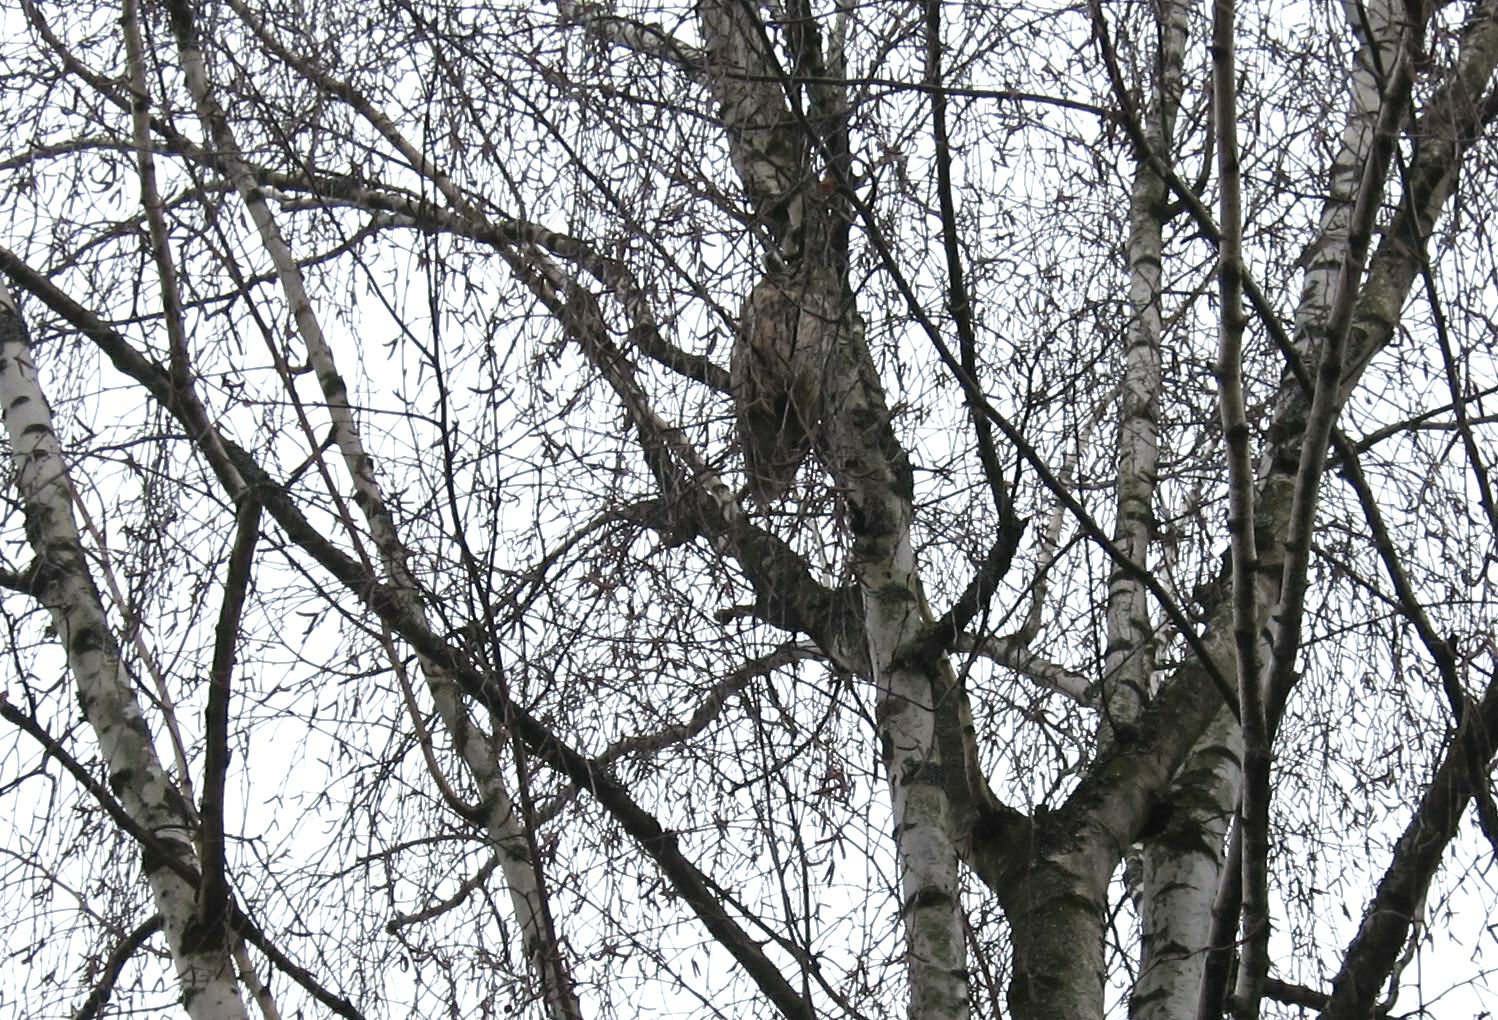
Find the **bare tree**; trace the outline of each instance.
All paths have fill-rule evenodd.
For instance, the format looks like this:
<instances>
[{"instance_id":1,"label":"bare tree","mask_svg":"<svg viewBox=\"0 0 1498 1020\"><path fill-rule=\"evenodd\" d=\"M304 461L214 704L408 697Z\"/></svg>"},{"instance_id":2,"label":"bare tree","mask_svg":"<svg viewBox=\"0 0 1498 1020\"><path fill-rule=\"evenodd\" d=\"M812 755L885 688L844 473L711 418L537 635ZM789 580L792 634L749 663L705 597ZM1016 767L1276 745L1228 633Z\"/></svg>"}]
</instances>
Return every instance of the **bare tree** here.
<instances>
[{"instance_id":1,"label":"bare tree","mask_svg":"<svg viewBox=\"0 0 1498 1020\"><path fill-rule=\"evenodd\" d=\"M0 997L14 1015L87 1017L178 1007L193 1018L406 1015L1140 1018L1416 1015L1447 991L1477 995L1498 823L1490 789L1498 700L1491 451L1498 260L1492 242L1498 3L1009 5L743 3L494 5L201 2L22 4L3 21L6 233L0 248L0 390L11 457L0 576L7 633L0 900L11 954ZM1468 946L1469 966L1411 967L1429 947Z\"/></svg>"}]
</instances>

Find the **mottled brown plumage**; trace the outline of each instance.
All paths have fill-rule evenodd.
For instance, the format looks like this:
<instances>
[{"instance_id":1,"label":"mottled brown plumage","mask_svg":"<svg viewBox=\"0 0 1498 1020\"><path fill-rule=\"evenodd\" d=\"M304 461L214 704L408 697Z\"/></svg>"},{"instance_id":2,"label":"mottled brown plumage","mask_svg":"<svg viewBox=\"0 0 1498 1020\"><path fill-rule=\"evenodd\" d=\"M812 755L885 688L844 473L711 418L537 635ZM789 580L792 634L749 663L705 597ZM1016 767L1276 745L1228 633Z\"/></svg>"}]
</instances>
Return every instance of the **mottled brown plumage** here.
<instances>
[{"instance_id":1,"label":"mottled brown plumage","mask_svg":"<svg viewBox=\"0 0 1498 1020\"><path fill-rule=\"evenodd\" d=\"M837 303L834 277L803 271L798 273L770 272L753 288L743 307L731 362L731 383L737 411L739 439L751 488L758 503L765 506L786 492L813 444L822 411L822 377L837 331Z\"/></svg>"}]
</instances>

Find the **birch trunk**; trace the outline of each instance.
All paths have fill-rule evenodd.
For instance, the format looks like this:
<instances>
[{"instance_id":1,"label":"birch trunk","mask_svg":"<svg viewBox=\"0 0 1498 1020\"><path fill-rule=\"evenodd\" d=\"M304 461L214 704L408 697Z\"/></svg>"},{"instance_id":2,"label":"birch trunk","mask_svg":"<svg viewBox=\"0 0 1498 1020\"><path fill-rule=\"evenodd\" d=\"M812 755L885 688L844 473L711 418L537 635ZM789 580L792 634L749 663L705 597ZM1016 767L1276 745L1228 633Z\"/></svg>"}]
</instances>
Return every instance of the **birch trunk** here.
<instances>
[{"instance_id":1,"label":"birch trunk","mask_svg":"<svg viewBox=\"0 0 1498 1020\"><path fill-rule=\"evenodd\" d=\"M1151 871L1176 888L1146 896L1146 948L1158 943L1161 953L1180 962L1165 969L1177 972L1163 983L1155 976L1161 955L1146 963L1135 997L1135 1015L1159 1017L1179 1016L1201 987L1203 952L1210 927L1211 896L1206 894L1208 876L1220 867L1225 821L1240 793L1242 742L1226 717L1214 725L1177 792L1169 837L1153 850ZM1371 151L1379 108L1378 66L1389 57L1390 5L1380 4L1366 7L1366 21L1354 21L1355 36L1363 43L1353 60L1349 110L1340 150L1334 159L1318 237L1303 257L1308 266L1296 315L1296 335L1302 355L1320 350L1318 339L1338 295L1339 279L1362 169ZM1310 404L1309 397L1286 369L1267 446L1260 458L1256 519L1258 574L1248 587L1255 604L1251 618L1264 620L1279 597L1279 578L1291 508L1294 470ZM1232 903L1238 900L1239 875L1222 877L1233 885ZM1196 819L1194 835L1186 835L1192 818ZM1358 18L1360 13L1349 6L1349 18ZM1265 738L1272 740L1272 722Z\"/></svg>"},{"instance_id":2,"label":"birch trunk","mask_svg":"<svg viewBox=\"0 0 1498 1020\"><path fill-rule=\"evenodd\" d=\"M1401 189L1384 196L1381 175L1393 163L1377 154L1393 135L1408 99L1388 86L1407 27L1399 24L1416 5L1348 0L1343 6L1358 47L1352 59L1350 108L1328 182L1322 186L1290 174L1294 194L1326 192L1317 237L1301 258L1306 270L1286 369L1269 422L1246 414L1241 395L1223 394L1223 430L1229 436L1234 593L1204 599L1210 622L1200 635L1175 603L1160 565L1170 563L1154 511L1162 445L1158 413L1172 414L1181 403L1162 391L1162 350L1169 352L1162 298L1189 272L1163 272L1172 217L1189 210L1202 237L1221 244L1224 310L1221 378L1238 377L1242 343L1255 344L1262 330L1243 334L1235 288L1260 302L1265 330L1279 339L1284 332L1250 280L1237 278L1240 202L1230 193L1238 178L1230 143L1240 117L1225 87L1234 81L1269 105L1242 110L1242 117L1273 113L1275 91L1258 89L1232 63L1230 29L1211 44L1220 63L1216 127L1190 128L1197 139L1215 134L1223 157L1221 217L1201 212L1201 200L1175 177L1173 127L1193 0L1159 0L1157 74L1131 140L1141 155L1130 195L1127 245L1129 315L1117 389L1119 425L1112 524L1090 517L1094 500L1069 479L1057 480L1045 466L1056 450L1044 433L1005 422L973 380L981 356L971 325L962 336L962 319L975 313L958 270L970 240L976 264L996 234L964 233L963 204L953 201L953 165L962 180L972 153L953 155L938 113L931 134L951 282L947 311L957 326L964 363L952 375L982 429L992 425L1012 443L999 457L980 441L980 464L997 491L1002 474L987 469L1012 454L1025 461L1026 487L1039 477L1080 525L1082 539L1110 552L1106 594L1086 582L1087 599L1102 601L1105 651L1089 668L1098 682L1065 678L1087 711L1101 707L1092 742L1073 751L1055 789L1075 790L1028 815L998 806L978 770L969 708L943 649L965 638L1002 646L992 635L967 635L948 612L939 631L922 587L927 522L944 519L917 508L913 470L890 422L896 391L885 392L865 337L849 274L847 236L854 209L883 283L892 281L908 304L890 317L907 315L924 325L951 368L955 363L922 303L930 251L879 221L928 199L921 174L932 166L920 130L889 130L878 122L887 95L897 111L909 83L902 48L913 38L908 9L881 25L872 15L883 10L840 3L830 19L803 2L758 5L704 0L693 8L699 38L678 42L677 25L652 26L604 3L558 3L567 21L588 24L613 45L666 64L716 102L718 119L692 108L693 131L720 132L727 158L710 141L700 179L675 163L610 166L571 229L589 233L620 214L615 242L629 237L664 258L635 277L635 266L587 251L590 242L495 217L501 199L486 193L483 173L461 176L471 192L460 189L442 171L469 156L480 167L489 154L457 140L447 156L425 120L410 143L383 111L403 109L399 88L384 92L365 77L372 103L356 92L368 68L350 66L350 84L328 75L301 44L281 46L281 22L261 20L248 4L228 4L292 74L375 128L369 152L391 147L381 171L267 171L238 150L228 117L216 106L188 0L167 0L178 29L180 60L202 115L209 142L204 147L162 133L197 168L218 169L243 198L281 285L353 482L352 507L326 473L355 557L314 533L292 504L292 489L271 491L277 523L420 653L430 698L482 798L480 817L509 887L527 958L552 1020L571 1020L581 1013L548 911L540 859L497 755L493 733L511 727L536 759L550 762L573 786L593 790L685 898L710 933L742 963L766 1001L788 1016L810 1016L838 998L830 984L817 990L820 962L811 935L786 941L766 919L749 917L752 938L731 914L750 914L753 897L736 897L705 877L676 848L677 833L659 826L606 772L511 704L499 670L484 672L435 634L335 358L277 222L299 215L288 195L349 204L372 220L485 244L517 274L624 405L626 428L638 437L648 475L650 520L623 515L660 537L663 554L699 540L754 591L753 606L735 606L719 619L749 619L782 632L806 633L840 675L864 677L877 707L875 720L893 817L905 951L890 950L893 967L905 967L912 1017L967 1017L970 997L960 895L959 859L991 888L1007 920L1013 950L1009 1011L1017 1018L1102 1017L1110 942L1110 883L1130 847L1140 847L1141 971L1132 990L1130 1015L1171 1020L1219 1013L1229 997L1205 963L1225 964L1242 944L1262 951L1273 731L1291 693L1290 676L1299 648L1298 600L1303 599L1320 472L1339 410L1368 361L1391 341L1412 283L1424 269L1432 225L1451 193L1464 151L1493 116L1490 75L1498 55L1494 2L1474 0L1458 66L1431 68L1418 94L1418 123L1406 128L1409 164ZM653 291L675 272L712 315L732 319L729 289L762 294L775 314L764 316L780 331L762 339L793 350L809 329L834 341L816 344L821 394L805 418L819 463L784 479L794 495L797 481L831 491L802 508L809 515L835 502L825 526L852 541L835 589L817 580L812 565L776 532L784 517L751 517L726 482L739 460L713 422L734 391L731 374L711 363L713 355L673 351L652 318ZM1340 1001L1329 1013L1363 1016L1404 937L1411 895L1428 877L1460 816L1462 773L1446 767L1413 821L1334 991ZM965 12L950 79L941 72L940 4L929 4L928 75L920 85L935 107L970 91L967 115L988 118L994 104L1021 103L1021 109L1045 95L1016 92L999 97L984 67L984 47L1005 45ZM660 223L647 200L610 190L639 170L652 187L682 189L673 217L705 198L728 217L713 227L714 266L671 266L675 242L648 234L642 224ZM861 60L871 49L890 47L860 70L859 174L871 183L861 199L851 181L846 89L838 42L820 51L819 25L872 30L852 47ZM702 392L680 405L691 424L673 428L652 412L654 397L676 383L629 364L633 353L694 370L678 372ZM48 600L67 607L90 591L75 531L43 559L59 577ZM97 654L93 631L108 632L95 593L95 619L58 616L59 630L78 655ZM1251 1016L1261 999L1268 962L1263 953L1241 969L1236 1002L1229 1004ZM1133 119L1135 83L1110 67L1118 99L1090 111L1116 123ZM50 435L50 424L4 389L13 436ZM1223 844L1241 797L1254 827L1225 875ZM609 77L605 105L579 110L631 125L618 84L668 79ZM155 832L186 833L191 811L159 783L165 820ZM25 488L29 512L67 510L65 486ZM1365 274L1361 264L1380 201L1397 207ZM452 65L507 98L507 82L482 74L456 38ZM1195 655L1166 675L1155 642L1190 643ZM1061 636L1064 656L1090 656L1094 634ZM930 376L897 394L923 412ZM1294 229L1293 220L1271 225L1253 255L1275 251L1280 228ZM1270 671L1254 668L1268 644L1261 622L1276 619ZM662 307L684 332L700 321L663 298ZM1243 886L1249 886L1244 939L1221 929L1237 922ZM1267 424L1256 473L1248 466L1252 431ZM1034 573L1035 591L1042 591L1060 533ZM1208 446L1216 440L1197 418L1181 433ZM1214 557L1224 536L1207 536L1193 562ZM139 147L161 130L138 110ZM1017 642L1015 662L1042 630L1038 622ZM177 327L171 354L186 364L186 341ZM604 309L588 288L601 285L617 306ZM1248 737L1223 706L1223 697L1249 722ZM481 725L471 715L474 698L494 713ZM433 757L427 761L449 801L457 804ZM8 353L0 377L28 364ZM742 269L752 252L763 257L767 270ZM960 601L986 605L992 586ZM1003 740L989 746L990 760L1005 760ZM787 922L815 908L783 907ZM1238 675L1241 704L1222 678ZM130 693L115 660L111 681ZM1119 45L1136 57L1139 33ZM1213 915L1214 892L1232 908ZM1244 794L1245 760L1256 787ZM1065 351L1040 364L1064 367ZM738 178L725 186L720 174L727 165ZM581 75L568 101L588 89ZM1415 595L1399 594L1415 617ZM232 963L222 979L234 991Z\"/></svg>"},{"instance_id":3,"label":"birch trunk","mask_svg":"<svg viewBox=\"0 0 1498 1020\"><path fill-rule=\"evenodd\" d=\"M1154 503L1159 457L1158 407L1161 382L1163 227L1168 197L1166 183L1148 160L1139 160L1130 198L1130 232L1127 245L1131 317L1126 328L1117 449L1118 481L1113 542L1131 562L1147 567L1157 528ZM1110 574L1102 701L1104 731L1130 725L1149 696L1153 667L1153 628L1146 589L1139 579L1115 563ZM1152 151L1170 164L1173 130L1182 95L1182 71L1190 8L1189 3L1173 0L1160 8L1156 91L1142 127Z\"/></svg>"},{"instance_id":4,"label":"birch trunk","mask_svg":"<svg viewBox=\"0 0 1498 1020\"><path fill-rule=\"evenodd\" d=\"M910 657L911 650L922 646L933 622L922 593L910 533L913 496L909 464L888 427L889 415L853 311L843 312L848 328L829 372L836 399L826 424L834 475L846 492L848 513L854 536L853 567L864 598L864 624L876 688L881 750L894 813L911 988L911 1019L966 1018L969 1014L967 959L957 881L958 854L954 839L954 811L946 785L965 771L965 762L939 732L937 698L953 688L944 678L945 658Z\"/></svg>"},{"instance_id":5,"label":"birch trunk","mask_svg":"<svg viewBox=\"0 0 1498 1020\"><path fill-rule=\"evenodd\" d=\"M1130 1014L1141 1020L1178 1020L1195 1012L1212 920L1212 906L1231 806L1236 797L1237 728L1225 713L1209 733L1173 788L1167 826L1140 847L1139 908L1142 949L1139 974L1131 994ZM1140 159L1131 195L1131 229L1128 243L1131 306L1121 404L1118 517L1113 539L1135 563L1147 564L1152 543L1154 482L1158 463L1158 430L1154 419L1160 383L1161 299L1165 209L1170 198L1166 182L1151 161ZM1106 676L1114 691L1106 700L1106 719L1131 719L1149 694L1153 658L1147 596L1142 585L1115 566L1110 582ZM1183 67L1193 3L1178 0L1159 6L1155 91L1142 128L1150 148L1168 166L1173 166L1173 132L1183 93Z\"/></svg>"},{"instance_id":6,"label":"birch trunk","mask_svg":"<svg viewBox=\"0 0 1498 1020\"><path fill-rule=\"evenodd\" d=\"M1007 999L1014 1020L1047 1020L1058 1017L1099 1020L1103 1017L1105 972L1104 933L1108 917L1107 886L1120 858L1091 840L1081 840L1071 852L1049 854L1032 864L1012 884L998 892L1009 925L1013 954L1013 973Z\"/></svg>"},{"instance_id":7,"label":"birch trunk","mask_svg":"<svg viewBox=\"0 0 1498 1020\"><path fill-rule=\"evenodd\" d=\"M87 561L73 513L73 488L31 353L28 333L9 290L0 283L0 398L20 495L25 506L27 536L38 563L38 594L63 645L85 717L95 734L115 792L126 812L177 858L197 868L192 811L165 772L156 753ZM165 934L178 979L183 1007L192 1020L243 1020L246 1016L230 955L228 931L192 932L197 890L149 851L142 856L142 868Z\"/></svg>"},{"instance_id":8,"label":"birch trunk","mask_svg":"<svg viewBox=\"0 0 1498 1020\"><path fill-rule=\"evenodd\" d=\"M826 87L808 93L814 116L794 108L798 102L767 44L768 32L752 8L739 4L702 3L697 11L708 57L707 79L721 110L733 164L746 195L775 246L769 261L801 280L791 293L803 307L778 322L818 323L836 339L817 348L828 351L820 428L828 466L842 494L853 545L852 569L862 596L864 631L876 694L882 756L893 809L910 983L909 1017L925 1020L961 1020L969 1015L967 961L958 891L958 857L950 783L966 788L969 764L960 739L944 739L965 726L950 715L965 703L952 682L945 656L927 652L933 619L923 596L910 534L914 498L911 468L890 427L890 413L867 347L836 241L843 210L819 186L810 167L815 159L837 159L841 142L839 95ZM798 47L809 72L826 65L813 38ZM758 340L786 351L796 350L797 337Z\"/></svg>"},{"instance_id":9,"label":"birch trunk","mask_svg":"<svg viewBox=\"0 0 1498 1020\"><path fill-rule=\"evenodd\" d=\"M1182 1020L1196 1015L1213 928L1213 908L1223 864L1224 846L1239 785L1242 736L1234 718L1222 711L1206 733L1172 788L1170 814L1163 831L1147 843L1142 854L1142 892L1139 909L1143 946L1139 973L1130 1003L1130 1016L1142 1020Z\"/></svg>"}]
</instances>

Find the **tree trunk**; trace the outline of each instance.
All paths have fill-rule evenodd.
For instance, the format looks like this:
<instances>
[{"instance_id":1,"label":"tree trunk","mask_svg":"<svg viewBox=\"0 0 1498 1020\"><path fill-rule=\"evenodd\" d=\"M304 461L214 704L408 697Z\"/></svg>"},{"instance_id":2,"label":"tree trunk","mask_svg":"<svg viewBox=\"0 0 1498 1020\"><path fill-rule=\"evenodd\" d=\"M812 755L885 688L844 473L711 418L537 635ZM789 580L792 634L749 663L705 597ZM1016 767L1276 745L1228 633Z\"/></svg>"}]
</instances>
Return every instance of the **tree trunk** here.
<instances>
[{"instance_id":1,"label":"tree trunk","mask_svg":"<svg viewBox=\"0 0 1498 1020\"><path fill-rule=\"evenodd\" d=\"M166 773L158 759L87 560L73 514L73 488L67 472L65 454L53 430L51 413L32 357L27 330L9 290L0 283L0 399L15 466L17 488L25 507L28 539L36 559L36 595L47 610L64 649L86 720L94 731L114 791L125 811L172 855L196 868L194 811ZM197 890L154 854L145 852L141 863L177 972L183 1006L192 1020L243 1020L246 1016L230 954L233 938L223 917L211 931L195 928Z\"/></svg>"}]
</instances>

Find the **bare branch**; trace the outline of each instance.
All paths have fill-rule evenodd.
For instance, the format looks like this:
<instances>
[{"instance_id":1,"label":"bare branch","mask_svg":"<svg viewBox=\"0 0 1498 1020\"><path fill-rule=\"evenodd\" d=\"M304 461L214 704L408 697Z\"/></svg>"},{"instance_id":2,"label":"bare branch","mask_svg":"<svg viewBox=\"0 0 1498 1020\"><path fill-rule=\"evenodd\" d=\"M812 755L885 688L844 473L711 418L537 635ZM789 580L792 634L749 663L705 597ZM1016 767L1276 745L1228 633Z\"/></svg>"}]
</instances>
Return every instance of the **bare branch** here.
<instances>
[{"instance_id":1,"label":"bare branch","mask_svg":"<svg viewBox=\"0 0 1498 1020\"><path fill-rule=\"evenodd\" d=\"M106 958L94 988L89 995L73 1014L73 1020L95 1020L107 1006L116 982L127 963L146 943L150 938L162 929L161 915L154 915L130 932L115 945Z\"/></svg>"},{"instance_id":2,"label":"bare branch","mask_svg":"<svg viewBox=\"0 0 1498 1020\"><path fill-rule=\"evenodd\" d=\"M251 580L255 549L259 536L260 507L250 498L243 498L238 509L235 534L229 557L224 595L217 624L205 722L205 750L203 789L200 811L202 878L197 895L195 930L188 938L206 945L222 944L229 901L229 890L225 867L224 795L229 761L229 736L231 683L238 652L244 604Z\"/></svg>"}]
</instances>

